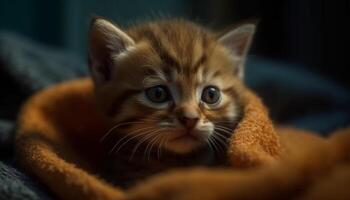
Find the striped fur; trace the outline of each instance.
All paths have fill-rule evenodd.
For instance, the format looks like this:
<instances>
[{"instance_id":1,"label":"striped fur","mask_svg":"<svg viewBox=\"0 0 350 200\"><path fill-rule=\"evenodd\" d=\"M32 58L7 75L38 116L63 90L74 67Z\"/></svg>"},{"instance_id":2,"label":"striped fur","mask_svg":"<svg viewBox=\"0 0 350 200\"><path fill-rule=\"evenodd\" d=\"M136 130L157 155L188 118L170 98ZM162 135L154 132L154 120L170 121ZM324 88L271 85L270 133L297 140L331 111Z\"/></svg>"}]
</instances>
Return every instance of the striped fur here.
<instances>
[{"instance_id":1,"label":"striped fur","mask_svg":"<svg viewBox=\"0 0 350 200\"><path fill-rule=\"evenodd\" d=\"M243 60L224 44L220 43L218 38L212 33L204 28L184 20L167 20L147 23L131 27L124 32L116 26L111 27L111 23L102 19L95 19L91 26L90 37L90 66L95 84L97 99L100 107L109 117L113 124L117 126L113 131L111 138L117 138L113 151L124 151L123 155L140 154L149 152L151 159L155 156L152 152L162 150L162 155L157 154L157 159L164 160L166 155L176 155L177 160L181 156L186 157L207 148L225 155L226 141L241 115L240 91L242 87L241 79L235 73ZM162 105L154 105L146 99L144 93L145 89L157 85L165 85L171 92L172 100ZM200 100L202 90L207 86L215 86L220 89L222 98L219 104L214 106L206 104ZM181 137L186 131L179 121L179 116L198 117L199 121L192 132L199 137ZM119 45L113 46L113 42ZM108 74L108 80L106 76L106 70Z\"/></svg>"}]
</instances>

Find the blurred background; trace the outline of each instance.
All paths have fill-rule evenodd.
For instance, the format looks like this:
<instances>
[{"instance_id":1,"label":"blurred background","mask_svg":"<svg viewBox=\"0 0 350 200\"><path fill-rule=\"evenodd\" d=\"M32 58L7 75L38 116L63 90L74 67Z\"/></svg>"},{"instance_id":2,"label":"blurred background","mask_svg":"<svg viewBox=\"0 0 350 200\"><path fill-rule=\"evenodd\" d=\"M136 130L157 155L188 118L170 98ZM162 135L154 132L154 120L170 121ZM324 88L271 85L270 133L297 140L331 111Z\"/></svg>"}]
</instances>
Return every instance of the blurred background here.
<instances>
[{"instance_id":1,"label":"blurred background","mask_svg":"<svg viewBox=\"0 0 350 200\"><path fill-rule=\"evenodd\" d=\"M39 0L1 0L0 5L0 29L2 33L0 68L2 83L7 84L2 90L4 95L0 102L3 108L0 117L15 119L20 104L34 91L54 82L86 74L86 46L88 25L92 16L98 15L112 20L124 27L149 20L166 17L182 17L196 22L213 29L221 29L244 20L259 19L259 24L248 61L246 82L261 95L271 111L271 115L276 122L293 125L326 133L338 127L344 126L350 122L349 96L350 38L350 0L280 0L276 1L268 0L156 0L141 1L121 0L59 0L55 1ZM74 66L74 73L63 73L69 66ZM51 80L41 83L46 76ZM28 85L33 86L31 90L26 89Z\"/></svg>"},{"instance_id":2,"label":"blurred background","mask_svg":"<svg viewBox=\"0 0 350 200\"><path fill-rule=\"evenodd\" d=\"M307 0L280 0L276 1L268 0L263 1L255 0L151 0L145 1L137 0L133 1L127 0L58 0L54 1L38 0L1 0L0 5L0 28L20 33L39 42L73 51L82 55L86 52L86 34L91 16L100 15L113 20L122 26L126 26L154 18L164 17L182 17L193 20L207 26L221 28L248 19L259 19L260 21L252 53L270 58L306 64L309 68L315 72L323 74L345 84L349 78L341 75L349 71L350 61L348 56L350 45L350 0Z\"/></svg>"}]
</instances>

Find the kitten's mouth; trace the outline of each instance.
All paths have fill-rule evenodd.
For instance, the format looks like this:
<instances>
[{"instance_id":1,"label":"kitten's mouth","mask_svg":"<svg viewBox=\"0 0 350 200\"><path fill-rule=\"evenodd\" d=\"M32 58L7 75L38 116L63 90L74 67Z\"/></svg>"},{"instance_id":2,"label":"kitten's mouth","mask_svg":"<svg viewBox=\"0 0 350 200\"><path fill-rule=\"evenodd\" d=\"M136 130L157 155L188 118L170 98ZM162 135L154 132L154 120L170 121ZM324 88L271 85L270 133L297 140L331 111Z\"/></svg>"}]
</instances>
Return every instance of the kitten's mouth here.
<instances>
[{"instance_id":1,"label":"kitten's mouth","mask_svg":"<svg viewBox=\"0 0 350 200\"><path fill-rule=\"evenodd\" d=\"M169 139L167 145L168 149L177 153L183 154L188 153L194 150L195 148L204 143L205 139L204 135L200 132L193 130L190 132L186 130L182 130L178 132L177 131L172 133L174 134Z\"/></svg>"},{"instance_id":2,"label":"kitten's mouth","mask_svg":"<svg viewBox=\"0 0 350 200\"><path fill-rule=\"evenodd\" d=\"M180 134L177 136L171 139L171 142L182 141L186 140L187 141L199 141L201 140L200 136L195 133L194 131L189 131L187 130L185 131L181 134Z\"/></svg>"}]
</instances>

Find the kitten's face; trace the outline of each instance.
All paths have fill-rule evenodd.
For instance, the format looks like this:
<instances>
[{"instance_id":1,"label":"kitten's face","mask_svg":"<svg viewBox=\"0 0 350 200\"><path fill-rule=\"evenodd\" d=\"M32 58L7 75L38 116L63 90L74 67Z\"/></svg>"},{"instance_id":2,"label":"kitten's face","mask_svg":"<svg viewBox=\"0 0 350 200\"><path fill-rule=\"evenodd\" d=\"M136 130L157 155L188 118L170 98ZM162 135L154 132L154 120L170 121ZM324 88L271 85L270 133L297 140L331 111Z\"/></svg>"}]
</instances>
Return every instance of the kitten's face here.
<instances>
[{"instance_id":1,"label":"kitten's face","mask_svg":"<svg viewBox=\"0 0 350 200\"><path fill-rule=\"evenodd\" d=\"M156 23L130 29L127 34L121 31L105 20L97 21L92 27L90 37L90 57L92 73L94 77L98 102L116 125L116 131L125 135L123 143L132 140L149 144L150 148L163 148L176 153L185 154L191 152L208 143L212 144L214 148L223 148L240 114L239 85L241 71L242 57L235 55L220 41L196 26L185 22L179 21Z\"/></svg>"}]
</instances>

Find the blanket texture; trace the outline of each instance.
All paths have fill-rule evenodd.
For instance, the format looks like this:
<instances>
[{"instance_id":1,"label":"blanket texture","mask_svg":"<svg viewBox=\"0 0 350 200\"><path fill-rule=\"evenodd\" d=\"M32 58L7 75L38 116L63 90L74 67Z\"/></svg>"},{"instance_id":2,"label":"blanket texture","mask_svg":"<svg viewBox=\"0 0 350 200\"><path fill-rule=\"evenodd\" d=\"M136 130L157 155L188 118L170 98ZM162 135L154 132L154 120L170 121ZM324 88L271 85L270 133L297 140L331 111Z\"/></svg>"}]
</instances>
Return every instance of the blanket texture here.
<instances>
[{"instance_id":1,"label":"blanket texture","mask_svg":"<svg viewBox=\"0 0 350 200\"><path fill-rule=\"evenodd\" d=\"M95 158L103 157L103 145L98 141L109 128L103 117L96 108L92 82L88 79L80 79L53 86L38 93L29 99L23 107L19 116L16 143L17 155L24 168L37 177L62 199L170 199L254 199L258 198L269 199L293 197L309 199L319 195L347 199L350 193L346 188L350 186L350 164L348 163L350 155L350 129L345 129L339 133L333 135L328 139L321 138L311 133L290 129L278 129L278 136L262 102L247 88L243 95L244 113L242 118L229 141L228 160L232 168L226 169L192 169L165 173L151 178L126 191L108 183L101 178L96 176L96 166L99 162ZM238 168L250 169L239 171ZM247 192L254 188L255 192Z\"/></svg>"},{"instance_id":2,"label":"blanket texture","mask_svg":"<svg viewBox=\"0 0 350 200\"><path fill-rule=\"evenodd\" d=\"M18 164L13 154L14 144L15 122L20 104L32 93L57 82L86 75L87 69L84 59L67 51L41 45L24 37L9 32L0 32L0 86L2 93L0 101L0 199L28 199L32 200L43 199L53 199L56 195L41 181L33 176L29 176ZM281 62L274 62L256 57L250 56L247 63L246 83L260 95L268 107L273 120L277 122L315 131L326 135L336 128L350 123L350 96L348 90L332 81L313 73L303 70L293 64ZM231 191L237 186L229 186Z\"/></svg>"}]
</instances>

